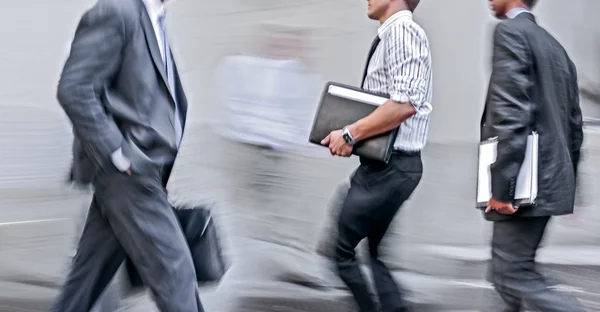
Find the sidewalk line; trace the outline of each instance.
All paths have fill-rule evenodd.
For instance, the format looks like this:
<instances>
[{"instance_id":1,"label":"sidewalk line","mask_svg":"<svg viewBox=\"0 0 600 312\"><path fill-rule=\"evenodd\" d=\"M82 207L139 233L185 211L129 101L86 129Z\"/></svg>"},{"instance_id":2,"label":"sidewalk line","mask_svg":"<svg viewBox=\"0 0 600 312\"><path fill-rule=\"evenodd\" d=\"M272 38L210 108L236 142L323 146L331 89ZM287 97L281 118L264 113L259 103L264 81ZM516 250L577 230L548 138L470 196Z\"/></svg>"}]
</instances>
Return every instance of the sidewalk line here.
<instances>
[{"instance_id":1,"label":"sidewalk line","mask_svg":"<svg viewBox=\"0 0 600 312\"><path fill-rule=\"evenodd\" d=\"M465 286L475 288L492 289L494 288L492 284L484 280L452 280L447 283L460 286Z\"/></svg>"},{"instance_id":2,"label":"sidewalk line","mask_svg":"<svg viewBox=\"0 0 600 312\"><path fill-rule=\"evenodd\" d=\"M69 219L65 218L58 218L56 219L50 219L30 220L20 221L8 222L0 223L0 227L3 226L22 225L29 224L42 223L53 222L67 220Z\"/></svg>"}]
</instances>

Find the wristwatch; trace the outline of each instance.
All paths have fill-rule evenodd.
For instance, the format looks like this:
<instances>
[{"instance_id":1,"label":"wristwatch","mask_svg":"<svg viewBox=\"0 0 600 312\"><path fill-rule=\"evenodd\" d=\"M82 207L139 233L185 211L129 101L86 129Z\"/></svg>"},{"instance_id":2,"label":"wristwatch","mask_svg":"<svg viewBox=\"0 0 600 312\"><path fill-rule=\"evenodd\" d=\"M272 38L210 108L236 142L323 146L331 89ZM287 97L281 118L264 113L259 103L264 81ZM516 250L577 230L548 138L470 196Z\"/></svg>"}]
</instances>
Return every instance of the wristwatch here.
<instances>
[{"instance_id":1,"label":"wristwatch","mask_svg":"<svg viewBox=\"0 0 600 312\"><path fill-rule=\"evenodd\" d=\"M353 146L356 143L353 138L347 126L346 126L342 128L342 134L343 138L345 141L349 146Z\"/></svg>"}]
</instances>

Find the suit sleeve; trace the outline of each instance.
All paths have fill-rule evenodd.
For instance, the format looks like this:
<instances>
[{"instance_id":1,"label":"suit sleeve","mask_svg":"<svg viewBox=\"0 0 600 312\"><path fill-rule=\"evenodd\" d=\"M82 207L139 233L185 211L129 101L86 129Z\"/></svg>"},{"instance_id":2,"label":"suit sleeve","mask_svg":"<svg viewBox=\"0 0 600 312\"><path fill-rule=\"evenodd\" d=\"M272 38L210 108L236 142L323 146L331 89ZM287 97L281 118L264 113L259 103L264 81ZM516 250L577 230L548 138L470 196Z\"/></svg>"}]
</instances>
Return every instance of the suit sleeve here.
<instances>
[{"instance_id":1,"label":"suit sleeve","mask_svg":"<svg viewBox=\"0 0 600 312\"><path fill-rule=\"evenodd\" d=\"M582 112L580 106L579 90L576 66L570 61L570 70L572 79L571 92L571 111L569 119L571 134L571 140L570 151L575 177L577 177L578 164L580 160L580 153L584 135L583 132L583 121Z\"/></svg>"},{"instance_id":2,"label":"suit sleeve","mask_svg":"<svg viewBox=\"0 0 600 312\"><path fill-rule=\"evenodd\" d=\"M87 155L100 167L111 166L111 155L122 146L123 136L114 120L108 115L100 98L100 91L109 86L119 67L121 62L122 49L124 45L125 28L118 9L103 1L99 1L95 6L85 13L81 19L72 42L70 54L64 66L58 86L57 99L72 123L75 135L80 139Z\"/></svg>"},{"instance_id":3,"label":"suit sleeve","mask_svg":"<svg viewBox=\"0 0 600 312\"><path fill-rule=\"evenodd\" d=\"M493 66L491 78L487 125L498 137L498 149L496 162L491 166L492 184L492 194L495 199L504 202L513 202L516 182L520 168L524 160L528 135L530 135L533 110L533 106L529 95L529 91L532 84L530 76L531 56L526 40L518 30L505 23L499 23L494 32Z\"/></svg>"}]
</instances>

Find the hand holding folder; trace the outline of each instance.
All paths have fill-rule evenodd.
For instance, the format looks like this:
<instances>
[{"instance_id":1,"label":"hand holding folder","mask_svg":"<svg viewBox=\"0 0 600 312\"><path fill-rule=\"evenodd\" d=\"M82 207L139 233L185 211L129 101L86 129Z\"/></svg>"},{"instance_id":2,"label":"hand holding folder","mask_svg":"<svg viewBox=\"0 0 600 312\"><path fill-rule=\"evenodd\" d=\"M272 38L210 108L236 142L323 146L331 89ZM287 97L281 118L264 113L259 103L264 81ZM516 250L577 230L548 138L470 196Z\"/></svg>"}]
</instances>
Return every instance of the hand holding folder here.
<instances>
[{"instance_id":1,"label":"hand holding folder","mask_svg":"<svg viewBox=\"0 0 600 312\"><path fill-rule=\"evenodd\" d=\"M369 115L379 106L385 103L389 98L385 95L366 91L362 89L332 82L326 84L319 104L308 141L322 146L321 141L327 137L332 131L338 130L359 120ZM393 150L393 145L399 130L398 126L395 129L357 143L353 149L353 154L362 157L384 162L388 162Z\"/></svg>"},{"instance_id":2,"label":"hand holding folder","mask_svg":"<svg viewBox=\"0 0 600 312\"><path fill-rule=\"evenodd\" d=\"M515 192L515 201L513 205L518 207L535 205L538 189L538 150L539 146L537 133L533 132L527 139L527 145L524 160L522 164L516 181ZM498 143L497 138L493 138L480 143L479 148L478 173L476 207L484 210L492 197L491 186L491 176L490 167L496 160Z\"/></svg>"}]
</instances>

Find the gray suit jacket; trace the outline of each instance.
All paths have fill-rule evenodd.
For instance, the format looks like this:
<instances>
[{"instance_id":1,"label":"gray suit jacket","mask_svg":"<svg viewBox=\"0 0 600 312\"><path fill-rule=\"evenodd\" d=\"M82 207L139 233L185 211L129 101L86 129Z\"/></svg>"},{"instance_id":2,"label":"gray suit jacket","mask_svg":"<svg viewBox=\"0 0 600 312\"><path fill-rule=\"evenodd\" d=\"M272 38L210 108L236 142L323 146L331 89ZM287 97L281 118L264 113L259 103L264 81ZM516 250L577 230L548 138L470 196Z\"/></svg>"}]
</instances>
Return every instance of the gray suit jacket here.
<instances>
[{"instance_id":1,"label":"gray suit jacket","mask_svg":"<svg viewBox=\"0 0 600 312\"><path fill-rule=\"evenodd\" d=\"M485 215L490 221L516 217L547 216L572 213L574 208L576 174L583 137L581 108L580 110L576 68L563 47L548 33L536 24L534 16L529 13L522 13L515 18L499 22L494 35L493 68L482 124L481 133L482 139L498 136L498 158L491 168L493 197L501 201L510 202L514 200L515 184L525 153L527 135L536 130L539 134L538 192L537 203L535 207L520 209L518 213L511 217L502 216L494 211Z\"/></svg>"},{"instance_id":2,"label":"gray suit jacket","mask_svg":"<svg viewBox=\"0 0 600 312\"><path fill-rule=\"evenodd\" d=\"M77 28L69 56L63 69L58 88L58 100L72 123L75 137L73 148L73 171L78 182L91 182L97 173L115 171L110 155L121 147L125 156L130 159L132 172L139 174L160 171L163 166L173 164L177 151L175 132L173 124L176 100L179 106L182 123L184 123L187 109L187 101L176 69L176 90L169 90L166 73L153 27L142 0L100 0L84 14Z\"/></svg>"}]
</instances>

